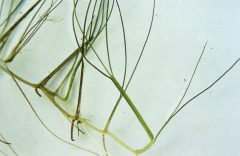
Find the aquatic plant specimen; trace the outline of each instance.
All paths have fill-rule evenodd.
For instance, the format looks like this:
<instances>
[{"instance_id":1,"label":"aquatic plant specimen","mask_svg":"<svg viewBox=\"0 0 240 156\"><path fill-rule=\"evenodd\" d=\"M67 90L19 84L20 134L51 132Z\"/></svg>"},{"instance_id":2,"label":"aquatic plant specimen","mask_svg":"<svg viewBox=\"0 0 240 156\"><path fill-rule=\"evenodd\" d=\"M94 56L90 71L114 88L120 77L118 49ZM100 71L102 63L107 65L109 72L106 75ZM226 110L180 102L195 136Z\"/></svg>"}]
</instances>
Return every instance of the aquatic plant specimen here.
<instances>
[{"instance_id":1,"label":"aquatic plant specimen","mask_svg":"<svg viewBox=\"0 0 240 156\"><path fill-rule=\"evenodd\" d=\"M162 127L158 131L155 136L142 114L138 109L132 99L127 90L135 74L135 72L139 67L142 56L148 41L153 24L155 8L155 1L153 1L152 7L151 18L149 21L149 26L146 39L138 56L131 72L127 69L129 64L129 54L127 46L127 34L125 29L124 20L119 2L116 0L104 0L98 1L90 0L89 2L73 1L72 18L72 28L77 46L68 57L47 75L42 78L40 82L33 83L17 74L10 69L8 65L15 60L26 45L44 21L46 21L51 9L62 1L53 1L47 10L33 26L32 28L28 27L19 41L7 57L2 58L1 69L10 75L40 121L53 135L61 139L45 126L39 117L31 103L32 103L24 92L19 84L21 82L35 89L37 95L43 97L47 97L51 102L63 115L66 119L70 121L70 137L73 142L77 138L73 136L75 127L77 131L89 135L88 131L93 130L103 136L103 145L105 154L111 154L106 145L105 135L110 137L125 148L134 154L140 154L146 152L157 140L161 133L169 122L186 106L194 99L209 89L214 85L239 62L239 59L221 76L209 86L192 98L183 103L182 102L191 84L203 55L207 44L206 42L187 87L181 99ZM82 106L84 93L85 93L84 86L88 85L88 79L85 78L90 69L92 68L100 73L102 77L108 81L117 91L119 95L114 104L112 104L113 108L103 128L99 128L95 125L84 115ZM147 144L140 148L136 148L131 146L120 137L113 133L109 128L112 124L112 120L122 101L125 101L132 111L143 129L149 140ZM117 12L118 19L121 24L121 29L123 41L123 69L123 73L119 74L114 66L113 58L116 54L111 49L111 42L109 29L111 20L117 16L113 16L113 11ZM1 42L4 48L4 44L11 31L8 30L17 29L18 22L24 19L26 15L18 21L1 36ZM38 1L25 13L28 14L43 2ZM103 43L106 47L102 50L97 50L99 45ZM77 94L77 100L75 100L75 106L71 101L75 94ZM74 111L67 109L71 103ZM93 55L97 61L93 62ZM32 36L28 34L32 32ZM78 89L74 88L76 85ZM88 151L94 154L94 152Z\"/></svg>"}]
</instances>

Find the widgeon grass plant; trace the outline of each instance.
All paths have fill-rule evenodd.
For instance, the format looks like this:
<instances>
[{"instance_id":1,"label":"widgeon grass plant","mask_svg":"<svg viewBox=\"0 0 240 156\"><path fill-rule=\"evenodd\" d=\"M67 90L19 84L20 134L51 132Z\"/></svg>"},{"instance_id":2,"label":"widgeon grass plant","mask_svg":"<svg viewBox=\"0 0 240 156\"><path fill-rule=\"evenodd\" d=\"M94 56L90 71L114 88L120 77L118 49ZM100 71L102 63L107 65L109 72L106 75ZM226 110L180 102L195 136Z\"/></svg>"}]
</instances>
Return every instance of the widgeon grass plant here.
<instances>
[{"instance_id":1,"label":"widgeon grass plant","mask_svg":"<svg viewBox=\"0 0 240 156\"><path fill-rule=\"evenodd\" d=\"M75 129L79 133L90 135L88 131L94 131L102 136L102 143L101 147L103 155L109 155L112 153L108 149L106 136L111 138L134 155L139 155L145 152L151 148L157 140L165 128L178 114L182 110L192 101L211 88L223 78L240 60L238 59L217 79L211 84L203 90L191 98L186 100L185 97L191 85L205 51L208 42L206 42L193 71L187 86L180 100L176 105L173 111L155 135L150 127L128 93L128 88L137 70L141 63L146 46L151 35L151 31L154 24L155 7L156 3L155 0L152 1L152 7L151 18L148 22L148 29L145 40L138 55L132 71L128 70L129 59L128 58L128 42L122 10L118 0L89 0L87 3L80 0L73 0L72 15L71 23L75 41L77 45L76 49L47 75L42 78L40 82L31 82L12 71L9 66L18 56L31 41L34 40L33 36L37 34L46 21L50 20L49 15L62 4L62 0L49 1L39 0L34 3L24 12L18 17L18 9L24 5L24 0L7 2L2 0L0 9L1 21L0 51L1 57L1 70L8 74L21 92L25 99L40 122L51 134L65 143L78 148L94 155L100 155L92 149L84 148L75 144ZM109 107L113 108L103 128L92 124L82 113L82 107L84 87L88 82L85 78L85 73L87 73L89 68L96 70L100 75L111 83L120 94L114 103L108 103ZM66 141L49 129L39 116L26 94L20 86L19 82L34 89L37 95L41 97L46 97L62 114L69 122L71 142ZM149 140L149 142L140 148L134 148L110 130L113 118L122 101L126 102L137 119ZM121 24L121 28L123 43L123 49L122 54L117 55L124 55L123 71L122 75L116 74L116 69L114 68L112 59L113 51L110 47L111 43L109 36L109 29L112 18L118 18ZM15 155L18 155L1 134L0 142L9 145ZM14 39L17 31L23 31L16 42ZM105 50L97 50L99 45L103 43L105 46ZM77 100L73 104L73 98L77 93ZM22 22L27 23L23 30L21 26ZM68 106L71 105L74 111L69 111ZM113 16L113 12L117 12L118 16ZM93 56L97 59L92 61Z\"/></svg>"}]
</instances>

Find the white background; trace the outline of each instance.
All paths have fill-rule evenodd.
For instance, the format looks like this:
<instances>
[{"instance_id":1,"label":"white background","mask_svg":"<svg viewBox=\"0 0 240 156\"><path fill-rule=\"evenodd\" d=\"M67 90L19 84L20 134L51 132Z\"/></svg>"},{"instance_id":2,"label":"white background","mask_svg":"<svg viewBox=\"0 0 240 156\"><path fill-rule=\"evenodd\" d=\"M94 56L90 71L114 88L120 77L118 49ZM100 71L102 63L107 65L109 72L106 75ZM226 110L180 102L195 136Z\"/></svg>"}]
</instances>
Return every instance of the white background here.
<instances>
[{"instance_id":1,"label":"white background","mask_svg":"<svg viewBox=\"0 0 240 156\"><path fill-rule=\"evenodd\" d=\"M204 89L214 81L240 57L239 47L240 25L240 1L214 0L180 0L157 0L152 32L140 65L129 88L128 93L155 135L181 97L186 87L205 42L209 41L205 53L185 101ZM240 65L236 65L218 84L195 100L174 118L164 131L154 146L142 155L147 156L234 156L240 155L238 148L240 144L240 117L239 112L240 82L239 78L240 72ZM61 142L48 133L36 118L10 77L4 73L0 71L0 132L9 141L20 156L65 155L91 155ZM77 47L71 28L71 14L72 4L68 1L64 1L54 13L53 17L58 21L54 23L48 22L31 41L14 63L8 65L11 69L32 82L38 82L48 73ZM83 108L85 117L92 123L99 127L103 127L118 95L116 88L108 81L91 68L87 67L84 89ZM153 1L141 0L119 0L123 13L128 45L129 62L128 71L130 73L143 44L149 26L152 6ZM146 135L142 129L126 103L122 102L110 128L115 133L132 146L138 148L147 143ZM70 125L54 106L45 97L39 98L32 89L22 84L24 90L32 102L35 108L48 127L64 139L70 140ZM115 10L116 15L109 29L112 56L114 69L120 80L122 72L122 55L123 51L120 21ZM112 156L133 155L107 137L107 145ZM77 139L76 144L89 148L103 155L102 151L85 135L80 135ZM6 145L0 144L0 150L12 155ZM101 136L90 131L90 132L98 142ZM100 41L96 45L100 50L105 41Z\"/></svg>"}]
</instances>

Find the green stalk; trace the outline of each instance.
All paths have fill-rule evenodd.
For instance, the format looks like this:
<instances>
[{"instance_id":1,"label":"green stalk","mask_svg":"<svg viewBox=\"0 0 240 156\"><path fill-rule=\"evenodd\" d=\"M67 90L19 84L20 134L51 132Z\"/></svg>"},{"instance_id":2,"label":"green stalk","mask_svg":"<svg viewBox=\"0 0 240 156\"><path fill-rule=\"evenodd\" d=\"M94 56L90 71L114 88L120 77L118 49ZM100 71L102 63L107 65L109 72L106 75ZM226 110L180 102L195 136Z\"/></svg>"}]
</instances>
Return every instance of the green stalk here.
<instances>
[{"instance_id":1,"label":"green stalk","mask_svg":"<svg viewBox=\"0 0 240 156\"><path fill-rule=\"evenodd\" d=\"M8 31L3 34L0 38L0 42L1 42L13 31L24 18L41 2L41 0L38 0L35 4L28 9L18 20L18 21L11 26L8 30Z\"/></svg>"},{"instance_id":2,"label":"green stalk","mask_svg":"<svg viewBox=\"0 0 240 156\"><path fill-rule=\"evenodd\" d=\"M152 132L147 124L137 109L134 104L131 100L128 95L118 82L115 78L116 77L112 76L111 79L114 84L120 92L121 94L124 98L133 111L139 121L143 127L151 141L155 138L154 137L152 133Z\"/></svg>"}]
</instances>

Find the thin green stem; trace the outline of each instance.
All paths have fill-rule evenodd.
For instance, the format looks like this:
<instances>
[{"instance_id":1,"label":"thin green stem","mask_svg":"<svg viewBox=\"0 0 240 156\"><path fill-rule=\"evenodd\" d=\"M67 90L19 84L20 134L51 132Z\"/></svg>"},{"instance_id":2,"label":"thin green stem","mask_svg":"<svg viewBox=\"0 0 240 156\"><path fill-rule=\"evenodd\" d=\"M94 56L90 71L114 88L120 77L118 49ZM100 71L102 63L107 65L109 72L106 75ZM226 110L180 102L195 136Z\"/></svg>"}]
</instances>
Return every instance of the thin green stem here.
<instances>
[{"instance_id":1,"label":"thin green stem","mask_svg":"<svg viewBox=\"0 0 240 156\"><path fill-rule=\"evenodd\" d=\"M154 139L154 138L152 133L149 127L139 112L132 101L131 100L128 95L118 82L115 78L116 77L111 77L112 81L121 94L124 98L133 111L136 116L143 127L147 134L151 141L152 140Z\"/></svg>"},{"instance_id":2,"label":"thin green stem","mask_svg":"<svg viewBox=\"0 0 240 156\"><path fill-rule=\"evenodd\" d=\"M212 83L207 87L203 90L185 102L173 115L169 117L167 121L165 122L161 129L160 129L155 137L155 141L158 138L161 133L172 119L182 110L192 101L210 89L222 79L226 74L230 72L233 67L237 65L240 61L240 58L236 60L225 72Z\"/></svg>"},{"instance_id":3,"label":"thin green stem","mask_svg":"<svg viewBox=\"0 0 240 156\"><path fill-rule=\"evenodd\" d=\"M42 1L40 0L39 0L33 4L19 19L8 29L9 30L5 32L0 38L0 44L8 35L9 37L9 35L19 24L25 17L29 15L30 11L31 13L33 9L34 11L34 8Z\"/></svg>"},{"instance_id":4,"label":"thin green stem","mask_svg":"<svg viewBox=\"0 0 240 156\"><path fill-rule=\"evenodd\" d=\"M92 151L82 147L76 145L64 140L58 136L51 130L50 130L42 120L39 115L38 115L36 111L32 105L30 101L20 86L14 77L12 75L12 78L15 83L22 94L26 100L31 109L34 113L37 118L47 131L51 134L56 138L65 143L78 148L79 149L83 150L94 155L98 155L98 154Z\"/></svg>"},{"instance_id":5,"label":"thin green stem","mask_svg":"<svg viewBox=\"0 0 240 156\"><path fill-rule=\"evenodd\" d=\"M109 46L108 33L108 24L107 23L109 22L106 22L105 31L106 46L107 57L108 59L108 64L110 69L111 75L114 75L111 63L110 54ZM106 19L107 21L108 13L109 9L108 11L109 5L109 0L107 2L107 9L106 14L107 14Z\"/></svg>"},{"instance_id":6,"label":"thin green stem","mask_svg":"<svg viewBox=\"0 0 240 156\"><path fill-rule=\"evenodd\" d=\"M140 61L144 51L149 38L153 23L155 10L155 0L153 2L153 7L152 16L150 24L148 33L144 43L143 47L139 56L136 64L133 71L132 72L130 77L124 90L126 93L126 89L127 90L130 83L135 73ZM116 111L119 105L122 98L122 95L120 95L114 106L114 107L111 113L105 126L105 129L108 129L109 126ZM120 7L118 4L119 10L119 12L121 12Z\"/></svg>"}]
</instances>

